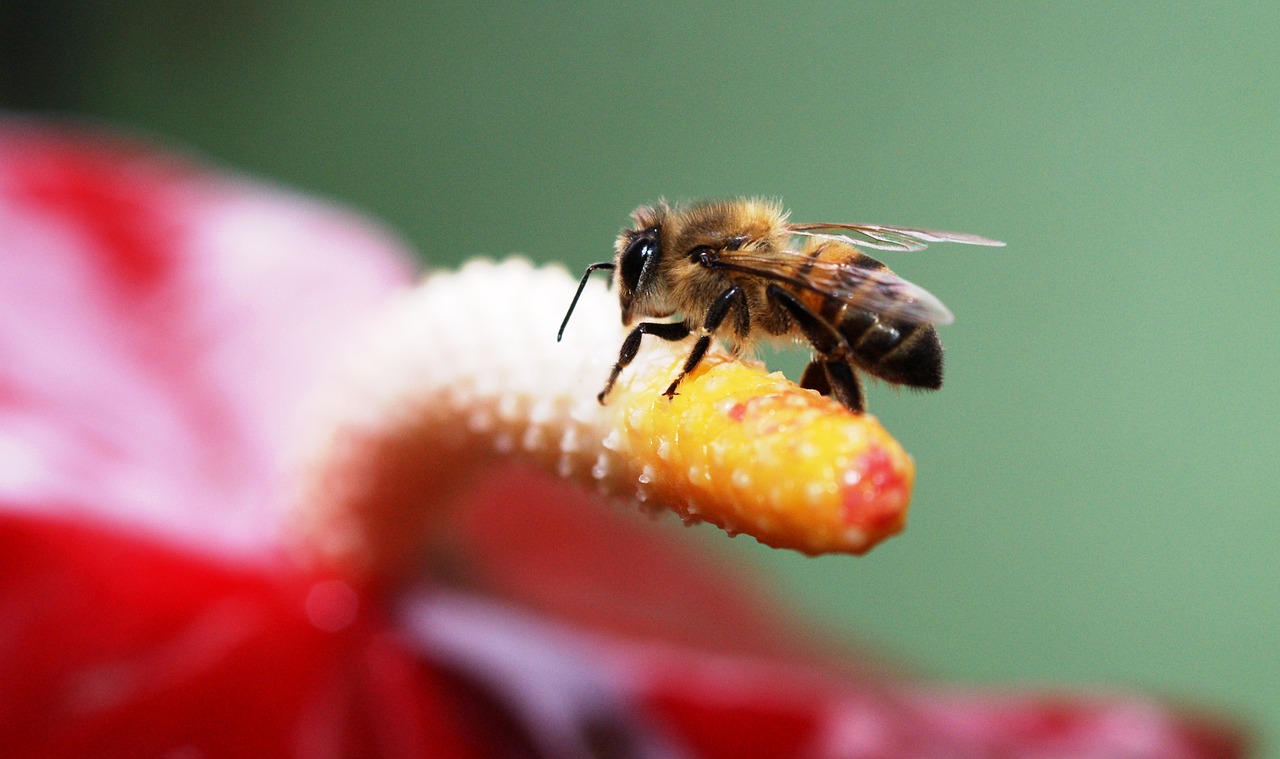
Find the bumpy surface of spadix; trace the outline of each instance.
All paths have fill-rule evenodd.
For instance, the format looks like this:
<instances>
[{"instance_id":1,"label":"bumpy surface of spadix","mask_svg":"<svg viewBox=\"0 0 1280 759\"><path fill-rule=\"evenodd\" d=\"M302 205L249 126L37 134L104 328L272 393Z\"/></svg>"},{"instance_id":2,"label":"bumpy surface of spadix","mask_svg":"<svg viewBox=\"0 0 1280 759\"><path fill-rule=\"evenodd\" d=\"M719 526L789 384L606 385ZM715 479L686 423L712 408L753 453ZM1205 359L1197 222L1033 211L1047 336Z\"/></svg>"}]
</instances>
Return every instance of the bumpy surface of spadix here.
<instances>
[{"instance_id":1,"label":"bumpy surface of spadix","mask_svg":"<svg viewBox=\"0 0 1280 759\"><path fill-rule=\"evenodd\" d=\"M334 555L359 553L369 541L416 540L409 512L429 512L449 490L508 458L524 459L655 511L671 510L687 521L705 521L771 545L811 553L862 552L903 527L913 476L912 460L871 415L854 415L833 401L801 388L757 363L737 360L717 345L671 400L660 394L676 374L692 344L647 338L604 406L595 399L626 335L615 298L601 281L589 283L560 344L555 333L577 282L566 270L511 260L499 263L473 262L456 272L434 274L393 303L331 377L312 418L316 422L305 459L307 516Z\"/></svg>"}]
</instances>

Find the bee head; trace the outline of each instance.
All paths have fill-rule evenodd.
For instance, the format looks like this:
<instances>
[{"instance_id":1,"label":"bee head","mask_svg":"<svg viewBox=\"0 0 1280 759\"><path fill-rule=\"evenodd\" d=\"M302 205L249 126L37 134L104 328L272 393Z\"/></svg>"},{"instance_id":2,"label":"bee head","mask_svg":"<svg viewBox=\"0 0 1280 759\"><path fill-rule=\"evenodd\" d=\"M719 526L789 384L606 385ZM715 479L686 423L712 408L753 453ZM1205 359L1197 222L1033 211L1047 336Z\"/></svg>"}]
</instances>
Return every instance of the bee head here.
<instances>
[{"instance_id":1,"label":"bee head","mask_svg":"<svg viewBox=\"0 0 1280 759\"><path fill-rule=\"evenodd\" d=\"M623 323L630 324L633 309L643 313L653 315L649 305L662 300L658 279L659 263L661 256L658 226L626 232L619 239L617 249L616 272Z\"/></svg>"}]
</instances>

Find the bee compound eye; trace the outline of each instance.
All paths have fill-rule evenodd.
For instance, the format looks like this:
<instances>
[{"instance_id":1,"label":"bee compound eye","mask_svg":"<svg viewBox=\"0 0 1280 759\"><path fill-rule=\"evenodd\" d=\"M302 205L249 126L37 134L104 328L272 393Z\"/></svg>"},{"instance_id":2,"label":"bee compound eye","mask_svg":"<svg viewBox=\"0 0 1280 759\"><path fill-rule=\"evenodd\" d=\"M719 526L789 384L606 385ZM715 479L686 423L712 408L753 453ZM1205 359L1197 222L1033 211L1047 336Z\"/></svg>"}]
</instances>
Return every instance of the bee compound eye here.
<instances>
[{"instance_id":1,"label":"bee compound eye","mask_svg":"<svg viewBox=\"0 0 1280 759\"><path fill-rule=\"evenodd\" d=\"M657 252L657 241L648 235L642 235L634 239L625 250L620 261L620 279L623 286L629 291L635 291L638 287L640 278L651 257Z\"/></svg>"}]
</instances>

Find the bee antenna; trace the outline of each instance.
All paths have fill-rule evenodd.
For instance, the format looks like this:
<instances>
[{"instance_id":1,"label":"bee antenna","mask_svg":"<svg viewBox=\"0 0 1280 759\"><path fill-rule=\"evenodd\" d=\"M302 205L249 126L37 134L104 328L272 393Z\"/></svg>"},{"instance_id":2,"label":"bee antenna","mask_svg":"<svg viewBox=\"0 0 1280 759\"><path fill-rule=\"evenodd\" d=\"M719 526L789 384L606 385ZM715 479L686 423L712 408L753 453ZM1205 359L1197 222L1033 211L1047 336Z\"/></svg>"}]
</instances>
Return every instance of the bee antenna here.
<instances>
[{"instance_id":1,"label":"bee antenna","mask_svg":"<svg viewBox=\"0 0 1280 759\"><path fill-rule=\"evenodd\" d=\"M589 278L592 273L597 270L607 270L611 271L616 268L614 263L610 262L599 262L588 265L581 279L571 303L557 334L557 342L561 341L564 331Z\"/></svg>"}]
</instances>

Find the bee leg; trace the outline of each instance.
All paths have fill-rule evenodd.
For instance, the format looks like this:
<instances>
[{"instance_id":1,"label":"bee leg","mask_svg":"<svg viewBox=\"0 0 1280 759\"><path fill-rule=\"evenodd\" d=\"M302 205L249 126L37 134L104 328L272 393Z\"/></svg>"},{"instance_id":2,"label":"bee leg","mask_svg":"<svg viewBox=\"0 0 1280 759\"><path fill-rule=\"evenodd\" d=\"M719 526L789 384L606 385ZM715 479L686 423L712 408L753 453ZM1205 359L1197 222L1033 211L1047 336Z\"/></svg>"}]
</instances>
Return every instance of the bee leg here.
<instances>
[{"instance_id":1,"label":"bee leg","mask_svg":"<svg viewBox=\"0 0 1280 759\"><path fill-rule=\"evenodd\" d=\"M667 323L646 322L640 324L629 333L621 348L619 357L612 370L604 389L597 396L599 402L603 405L622 370L635 358L643 336L647 334L656 336L669 341L678 341L688 336L691 331L687 325L681 322Z\"/></svg>"},{"instance_id":2,"label":"bee leg","mask_svg":"<svg viewBox=\"0 0 1280 759\"><path fill-rule=\"evenodd\" d=\"M822 357L815 357L807 366L800 381L800 386L804 388L814 390L822 395L834 398L848 409L860 414L865 408L860 382L849 363L841 360L829 360Z\"/></svg>"},{"instance_id":3,"label":"bee leg","mask_svg":"<svg viewBox=\"0 0 1280 759\"><path fill-rule=\"evenodd\" d=\"M840 360L826 360L823 365L830 390L830 395L851 411L855 413L862 413L865 409L864 400L860 383L852 367L848 362Z\"/></svg>"},{"instance_id":4,"label":"bee leg","mask_svg":"<svg viewBox=\"0 0 1280 759\"><path fill-rule=\"evenodd\" d=\"M815 314L792 294L772 283L767 289L767 296L785 308L819 355L810 362L801 378L801 386L834 398L851 411L861 413L865 408L860 384L850 364L845 358L849 348L844 338L832 325Z\"/></svg>"},{"instance_id":5,"label":"bee leg","mask_svg":"<svg viewBox=\"0 0 1280 759\"><path fill-rule=\"evenodd\" d=\"M816 351L824 357L843 355L848 351L848 345L836 328L813 312L792 294L775 284L770 284L767 289L767 296L784 307Z\"/></svg>"},{"instance_id":6,"label":"bee leg","mask_svg":"<svg viewBox=\"0 0 1280 759\"><path fill-rule=\"evenodd\" d=\"M741 312L736 328L740 334L748 334L750 327L750 317L742 288L735 285L718 296L709 309L699 336L680 373L663 394L667 398L675 397L678 386L687 374L694 370L704 357L709 348L712 336L721 325L736 301L741 303Z\"/></svg>"},{"instance_id":7,"label":"bee leg","mask_svg":"<svg viewBox=\"0 0 1280 759\"><path fill-rule=\"evenodd\" d=\"M822 358L815 357L809 362L804 371L799 384L803 388L813 390L824 396L831 396L831 389Z\"/></svg>"}]
</instances>

